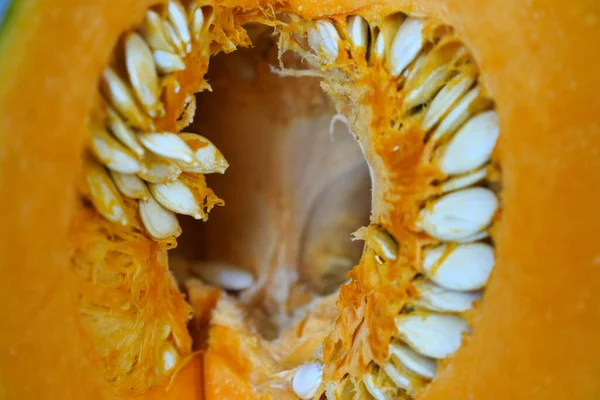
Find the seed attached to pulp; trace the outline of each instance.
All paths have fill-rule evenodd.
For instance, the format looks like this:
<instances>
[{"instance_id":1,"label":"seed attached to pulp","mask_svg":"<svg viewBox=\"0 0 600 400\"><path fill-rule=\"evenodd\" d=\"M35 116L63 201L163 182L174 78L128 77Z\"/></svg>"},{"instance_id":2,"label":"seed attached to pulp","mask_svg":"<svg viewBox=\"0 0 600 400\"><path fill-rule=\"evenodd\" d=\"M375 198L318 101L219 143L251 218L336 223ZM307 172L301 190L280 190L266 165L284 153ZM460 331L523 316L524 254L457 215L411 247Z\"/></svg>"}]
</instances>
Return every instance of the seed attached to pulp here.
<instances>
[{"instance_id":1,"label":"seed attached to pulp","mask_svg":"<svg viewBox=\"0 0 600 400\"><path fill-rule=\"evenodd\" d=\"M308 42L312 49L320 56L323 63L327 64L331 64L337 59L339 48L339 44L340 36L333 24L329 21L319 20L314 25L309 28L308 35Z\"/></svg>"},{"instance_id":2,"label":"seed attached to pulp","mask_svg":"<svg viewBox=\"0 0 600 400\"><path fill-rule=\"evenodd\" d=\"M464 312L472 308L474 302L481 300L481 292L452 291L429 282L419 281L414 284L419 293L416 304L424 308L432 311L449 312Z\"/></svg>"},{"instance_id":3,"label":"seed attached to pulp","mask_svg":"<svg viewBox=\"0 0 600 400\"><path fill-rule=\"evenodd\" d=\"M124 145L132 151L133 151L138 158L142 159L145 153L143 146L139 142L135 134L127 125L113 108L107 105L106 110L106 124L115 137Z\"/></svg>"},{"instance_id":4,"label":"seed attached to pulp","mask_svg":"<svg viewBox=\"0 0 600 400\"><path fill-rule=\"evenodd\" d=\"M151 236L157 239L165 239L171 237L178 237L181 233L181 229L179 223L175 214L161 206L151 195L145 200L139 200L139 213L145 228Z\"/></svg>"},{"instance_id":5,"label":"seed attached to pulp","mask_svg":"<svg viewBox=\"0 0 600 400\"><path fill-rule=\"evenodd\" d=\"M166 36L171 44L176 48L177 52L181 57L185 57L187 53L186 50L186 46L171 23L171 22L167 20L162 20L163 28L165 32Z\"/></svg>"},{"instance_id":6,"label":"seed attached to pulp","mask_svg":"<svg viewBox=\"0 0 600 400\"><path fill-rule=\"evenodd\" d=\"M148 183L148 186L153 196L163 207L176 213L193 216L196 219L202 219L204 216L198 203L192 191L179 179L172 182L161 184Z\"/></svg>"},{"instance_id":7,"label":"seed attached to pulp","mask_svg":"<svg viewBox=\"0 0 600 400\"><path fill-rule=\"evenodd\" d=\"M451 290L464 291L470 291L482 289L486 285L495 263L494 249L490 245L483 243L470 243L466 244L460 244L453 248L449 249L446 244L433 248L424 250L423 255L423 268L431 280L441 286Z\"/></svg>"},{"instance_id":8,"label":"seed attached to pulp","mask_svg":"<svg viewBox=\"0 0 600 400\"><path fill-rule=\"evenodd\" d=\"M127 149L123 146L102 128L93 124L90 129L92 137L91 140L91 149L98 159L105 165L112 170L124 173L136 173L141 170L141 165L137 158Z\"/></svg>"},{"instance_id":9,"label":"seed attached to pulp","mask_svg":"<svg viewBox=\"0 0 600 400\"><path fill-rule=\"evenodd\" d=\"M391 400L375 382L371 374L364 374L362 381L370 395L376 400Z\"/></svg>"},{"instance_id":10,"label":"seed attached to pulp","mask_svg":"<svg viewBox=\"0 0 600 400\"><path fill-rule=\"evenodd\" d=\"M248 271L227 263L219 262L203 262L194 266L193 269L194 274L198 276L211 285L228 290L243 290L252 286L255 281L254 276Z\"/></svg>"},{"instance_id":11,"label":"seed attached to pulp","mask_svg":"<svg viewBox=\"0 0 600 400\"><path fill-rule=\"evenodd\" d=\"M150 117L156 117L164 114L164 108L159 101L159 90L158 77L154 60L150 49L141 36L136 33L129 33L125 40L125 62L128 74L135 94L140 103Z\"/></svg>"},{"instance_id":12,"label":"seed attached to pulp","mask_svg":"<svg viewBox=\"0 0 600 400\"><path fill-rule=\"evenodd\" d=\"M401 337L412 349L425 356L437 359L443 359L455 353L461 345L463 333L469 332L469 328L465 320L454 315L428 314L426 315L420 315L398 316L395 320L396 327Z\"/></svg>"},{"instance_id":13,"label":"seed attached to pulp","mask_svg":"<svg viewBox=\"0 0 600 400\"><path fill-rule=\"evenodd\" d=\"M420 217L420 224L424 231L430 235L441 240L457 241L474 235L485 229L491 222L498 207L498 201L494 193L487 189L476 187L461 190L444 195L430 205L421 210Z\"/></svg>"},{"instance_id":14,"label":"seed attached to pulp","mask_svg":"<svg viewBox=\"0 0 600 400\"><path fill-rule=\"evenodd\" d=\"M438 153L436 163L441 171L447 174L462 174L477 168L489 161L492 152L495 146L499 134L498 115L493 111L488 111L479 114L467 121L452 138L447 145L443 146Z\"/></svg>"},{"instance_id":15,"label":"seed attached to pulp","mask_svg":"<svg viewBox=\"0 0 600 400\"><path fill-rule=\"evenodd\" d=\"M153 50L160 50L173 53L177 51L175 47L170 42L164 28L163 20L159 14L152 10L148 10L144 20L139 28L141 34Z\"/></svg>"},{"instance_id":16,"label":"seed attached to pulp","mask_svg":"<svg viewBox=\"0 0 600 400\"><path fill-rule=\"evenodd\" d=\"M292 388L296 395L302 399L310 399L315 396L322 382L323 372L323 365L316 362L304 364L298 368L295 375L292 380Z\"/></svg>"},{"instance_id":17,"label":"seed attached to pulp","mask_svg":"<svg viewBox=\"0 0 600 400\"><path fill-rule=\"evenodd\" d=\"M368 45L368 24L366 20L360 16L350 16L347 21L349 38L354 46L358 48L366 49Z\"/></svg>"},{"instance_id":18,"label":"seed attached to pulp","mask_svg":"<svg viewBox=\"0 0 600 400\"><path fill-rule=\"evenodd\" d=\"M471 86L475 80L473 76L462 74L458 74L447 83L436 95L427 109L423 118L422 125L423 129L426 131L430 130L434 125L438 123L451 107Z\"/></svg>"},{"instance_id":19,"label":"seed attached to pulp","mask_svg":"<svg viewBox=\"0 0 600 400\"><path fill-rule=\"evenodd\" d=\"M153 54L154 61L159 72L163 74L167 74L173 72L185 70L186 66L182 58L176 54L161 50L155 50Z\"/></svg>"},{"instance_id":20,"label":"seed attached to pulp","mask_svg":"<svg viewBox=\"0 0 600 400\"><path fill-rule=\"evenodd\" d=\"M180 133L179 136L187 144L194 154L194 159L198 162L194 165L183 162L177 162L184 172L208 174L213 173L218 173L223 174L229 166L228 162L223 155L213 143L204 137L200 135L192 133Z\"/></svg>"},{"instance_id":21,"label":"seed attached to pulp","mask_svg":"<svg viewBox=\"0 0 600 400\"><path fill-rule=\"evenodd\" d=\"M393 357L401 364L409 370L414 373L428 379L432 379L435 377L437 370L437 363L434 359L428 358L414 351L407 346L397 343L395 344L391 344L389 349L391 357Z\"/></svg>"},{"instance_id":22,"label":"seed attached to pulp","mask_svg":"<svg viewBox=\"0 0 600 400\"><path fill-rule=\"evenodd\" d=\"M110 171L110 174L116 186L121 193L127 197L137 199L146 199L151 195L144 181L137 176L133 174L124 174L114 171Z\"/></svg>"},{"instance_id":23,"label":"seed attached to pulp","mask_svg":"<svg viewBox=\"0 0 600 400\"><path fill-rule=\"evenodd\" d=\"M148 129L152 124L150 120L143 113L138 106L129 88L110 66L104 71L102 83L102 88L107 100L111 103L128 124L133 127L143 129Z\"/></svg>"},{"instance_id":24,"label":"seed attached to pulp","mask_svg":"<svg viewBox=\"0 0 600 400\"><path fill-rule=\"evenodd\" d=\"M105 169L98 163L90 161L86 163L85 170L87 183L90 190L91 200L95 207L101 215L109 221L126 225L127 221L124 205L122 199Z\"/></svg>"},{"instance_id":25,"label":"seed attached to pulp","mask_svg":"<svg viewBox=\"0 0 600 400\"><path fill-rule=\"evenodd\" d=\"M173 369L176 365L178 361L179 356L176 350L173 345L168 342L166 342L163 346L161 350L162 354L162 364L160 367L162 373L167 373Z\"/></svg>"},{"instance_id":26,"label":"seed attached to pulp","mask_svg":"<svg viewBox=\"0 0 600 400\"><path fill-rule=\"evenodd\" d=\"M182 172L178 165L174 162L170 160L153 156L147 156L145 160L145 164L143 169L138 174L139 177L148 182L160 184L171 182L177 179Z\"/></svg>"},{"instance_id":27,"label":"seed attached to pulp","mask_svg":"<svg viewBox=\"0 0 600 400\"><path fill-rule=\"evenodd\" d=\"M438 141L448 134L453 132L472 115L470 111L472 105L477 100L482 90L478 87L474 87L461 98L448 113L445 118L441 121L439 125L432 135L431 140Z\"/></svg>"},{"instance_id":28,"label":"seed attached to pulp","mask_svg":"<svg viewBox=\"0 0 600 400\"><path fill-rule=\"evenodd\" d=\"M139 134L139 138L142 143L147 149L160 156L176 160L180 160L188 163L195 164L199 163L194 159L194 153L180 136L174 133L164 132L155 132L153 133L145 133Z\"/></svg>"},{"instance_id":29,"label":"seed attached to pulp","mask_svg":"<svg viewBox=\"0 0 600 400\"><path fill-rule=\"evenodd\" d=\"M386 232L379 229L373 229L368 237L368 244L375 252L379 256L386 260L391 261L395 260L397 256L398 252L398 246L394 239Z\"/></svg>"},{"instance_id":30,"label":"seed attached to pulp","mask_svg":"<svg viewBox=\"0 0 600 400\"><path fill-rule=\"evenodd\" d=\"M440 192L444 193L472 186L486 178L487 174L487 170L486 167L482 167L482 168L454 178L450 179L439 186Z\"/></svg>"},{"instance_id":31,"label":"seed attached to pulp","mask_svg":"<svg viewBox=\"0 0 600 400\"><path fill-rule=\"evenodd\" d=\"M191 51L191 39L186 16L185 11L182 5L177 1L169 1L167 9L168 11L168 16L179 37L183 41L185 48L187 54Z\"/></svg>"},{"instance_id":32,"label":"seed attached to pulp","mask_svg":"<svg viewBox=\"0 0 600 400\"><path fill-rule=\"evenodd\" d=\"M411 383L411 379L408 375L396 368L393 363L389 362L383 366L383 369L388 376L394 383L398 387L405 390L409 391L413 391L413 386Z\"/></svg>"},{"instance_id":33,"label":"seed attached to pulp","mask_svg":"<svg viewBox=\"0 0 600 400\"><path fill-rule=\"evenodd\" d=\"M422 33L423 27L423 23L420 19L408 17L401 25L392 42L389 58L390 74L393 76L399 76L405 68L412 62L423 46L423 37Z\"/></svg>"}]
</instances>

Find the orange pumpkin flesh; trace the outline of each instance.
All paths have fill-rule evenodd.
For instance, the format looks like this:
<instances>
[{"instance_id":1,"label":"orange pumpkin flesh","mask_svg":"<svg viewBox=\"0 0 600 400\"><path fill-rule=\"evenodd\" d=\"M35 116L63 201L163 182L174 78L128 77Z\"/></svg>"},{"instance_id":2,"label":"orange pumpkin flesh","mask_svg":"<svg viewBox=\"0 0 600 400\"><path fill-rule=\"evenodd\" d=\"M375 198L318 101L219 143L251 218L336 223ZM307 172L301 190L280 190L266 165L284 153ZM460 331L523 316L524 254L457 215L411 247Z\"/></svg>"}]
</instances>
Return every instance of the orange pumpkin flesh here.
<instances>
[{"instance_id":1,"label":"orange pumpkin flesh","mask_svg":"<svg viewBox=\"0 0 600 400\"><path fill-rule=\"evenodd\" d=\"M598 126L594 112L600 105L595 93L600 84L586 51L600 41L599 10L593 2L568 3L528 8L520 3L486 2L433 2L372 4L379 10L420 11L451 24L474 52L501 116L505 206L498 247L498 261L474 335L422 398L497 398L592 399L600 392L596 376L600 368L594 339L598 331L600 298L594 294L594 283L599 276L594 226L600 179ZM66 1L50 4L39 2L17 14L4 45L0 74L4 78L0 98L3 155L2 160L2 277L2 311L7 329L1 335L0 388L8 398L27 398L33 393L45 393L51 398L98 398L107 387L87 360L74 317L75 306L69 286L67 232L69 216L74 199L72 184L78 164L85 119L92 102L96 81L120 32L137 22L147 4L123 1L112 7L105 3L83 7ZM204 359L205 394L225 398L236 398L241 386L232 377L228 386L216 379L229 360L209 350ZM289 9L307 17L352 12L360 7L352 2L292 3ZM197 393L198 377L196 364L177 377L169 393L182 389ZM90 32L92 26L102 27L93 35L73 40L73 32ZM60 97L47 86L69 93Z\"/></svg>"}]
</instances>

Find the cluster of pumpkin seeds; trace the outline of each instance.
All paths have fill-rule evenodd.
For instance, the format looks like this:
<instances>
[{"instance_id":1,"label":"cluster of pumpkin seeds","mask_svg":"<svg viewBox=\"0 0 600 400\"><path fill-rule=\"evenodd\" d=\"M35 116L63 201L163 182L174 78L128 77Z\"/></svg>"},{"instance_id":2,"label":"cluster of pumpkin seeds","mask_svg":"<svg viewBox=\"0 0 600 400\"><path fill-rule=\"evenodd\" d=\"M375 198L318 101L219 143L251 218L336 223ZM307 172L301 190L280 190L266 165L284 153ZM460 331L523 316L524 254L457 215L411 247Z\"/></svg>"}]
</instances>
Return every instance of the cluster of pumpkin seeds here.
<instances>
[{"instance_id":1,"label":"cluster of pumpkin seeds","mask_svg":"<svg viewBox=\"0 0 600 400\"><path fill-rule=\"evenodd\" d=\"M404 117L416 120L426 139L425 152L430 158L427 162L437 170L439 176L430 189L431 197L423 202L414 231L427 236L421 249L421 265L417 266L412 284L417 294L395 319L396 331L389 347L389 360L381 366L373 361L364 377L348 377L340 382L324 382L322 358L298 367L291 382L292 390L302 399L319 398L324 392L329 400L371 398L382 400L414 397L436 375L439 361L452 356L461 346L463 335L471 331L465 316L481 298L495 263L494 249L489 238L490 227L499 208L499 199L488 183L491 159L499 134L499 121L491 100L485 96L479 81L477 68L465 47L459 43L425 35L427 20L398 14L373 27L362 16L349 16L343 24L338 20L316 20L306 31L306 45L299 41L287 46L303 55L313 66L329 73L336 70L341 53L349 50L351 59L363 57L368 65L383 65L391 80L396 80L403 99L398 105ZM364 257L374 257L378 264L394 263L399 255L399 245L389 232L373 224L367 231Z\"/></svg>"},{"instance_id":2,"label":"cluster of pumpkin seeds","mask_svg":"<svg viewBox=\"0 0 600 400\"><path fill-rule=\"evenodd\" d=\"M90 148L95 158L88 160L85 169L91 200L98 211L110 221L124 225L131 224L123 198L135 200L138 213L145 229L152 238L161 239L179 236L181 230L175 214L185 214L203 220L207 219L203 174L224 173L229 165L222 154L207 138L195 133L158 131L155 127L155 120L166 115L162 99L168 89L179 91L179 84L173 74L184 70L193 46L208 46L206 38L211 23L212 7L200 7L194 2L187 10L179 1L170 1L156 10L148 10L142 23L137 30L126 33L123 38L123 60L106 68L101 79L101 90L103 101L103 117L91 120L89 128ZM195 97L188 95L183 116L190 121L195 109Z\"/></svg>"}]
</instances>

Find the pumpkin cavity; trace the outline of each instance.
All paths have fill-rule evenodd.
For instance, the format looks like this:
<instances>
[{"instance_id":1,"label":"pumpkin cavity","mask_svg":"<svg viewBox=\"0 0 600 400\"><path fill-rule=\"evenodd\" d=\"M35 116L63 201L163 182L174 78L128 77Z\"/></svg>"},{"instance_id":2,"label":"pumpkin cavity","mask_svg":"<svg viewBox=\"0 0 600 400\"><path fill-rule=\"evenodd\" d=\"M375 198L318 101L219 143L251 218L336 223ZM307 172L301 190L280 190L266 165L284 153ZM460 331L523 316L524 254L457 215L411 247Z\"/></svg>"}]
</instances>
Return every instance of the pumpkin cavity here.
<instances>
[{"instance_id":1,"label":"pumpkin cavity","mask_svg":"<svg viewBox=\"0 0 600 400\"><path fill-rule=\"evenodd\" d=\"M246 377L257 390L277 396L285 392L305 399L414 398L442 371L468 335L494 265L494 232L500 220L500 167L495 158L500 123L473 56L449 27L437 21L398 13L381 17L370 13L309 21L281 10L234 10L203 2L170 1L149 9L139 27L124 33L100 81L97 105L89 117L89 139L79 191L83 202L74 224L73 270L81 277L80 312L83 330L105 374L119 392L141 393L176 373L194 351L225 341L214 332L228 328L240 343L256 343L255 347L241 345L237 360L254 368ZM215 206L224 204L207 183L229 203L227 208L215 210L209 224L201 224ZM204 307L212 309L212 318L206 320Z\"/></svg>"}]
</instances>

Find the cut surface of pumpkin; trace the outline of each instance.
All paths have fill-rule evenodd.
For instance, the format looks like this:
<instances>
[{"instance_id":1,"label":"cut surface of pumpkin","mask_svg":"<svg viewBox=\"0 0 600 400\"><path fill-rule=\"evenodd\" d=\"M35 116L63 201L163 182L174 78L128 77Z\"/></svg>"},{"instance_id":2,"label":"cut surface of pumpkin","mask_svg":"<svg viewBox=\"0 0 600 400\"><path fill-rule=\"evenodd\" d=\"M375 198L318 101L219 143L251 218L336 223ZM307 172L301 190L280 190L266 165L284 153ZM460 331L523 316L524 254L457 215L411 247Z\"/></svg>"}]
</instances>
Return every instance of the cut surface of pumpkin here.
<instances>
[{"instance_id":1,"label":"cut surface of pumpkin","mask_svg":"<svg viewBox=\"0 0 600 400\"><path fill-rule=\"evenodd\" d=\"M61 0L53 7L43 1L13 4L2 28L0 74L7 83L0 88L1 125L3 150L0 187L3 191L2 265L2 310L8 329L0 340L0 398L28 398L43 391L50 398L322 399L327 400L481 398L594 399L600 391L596 377L600 366L593 344L600 327L599 300L592 285L599 276L594 226L600 183L598 124L592 112L600 82L584 59L563 41L568 37L587 48L600 42L600 7L584 0L576 11L565 3L522 7L493 1L486 8L474 1L375 2L369 5L333 0L322 3L170 0L164 2L126 1L81 5ZM32 77L35 61L48 56L47 43L66 48ZM75 32L90 32L97 27L98 33L68 42ZM591 103L585 108L573 106L576 98Z\"/></svg>"}]
</instances>

